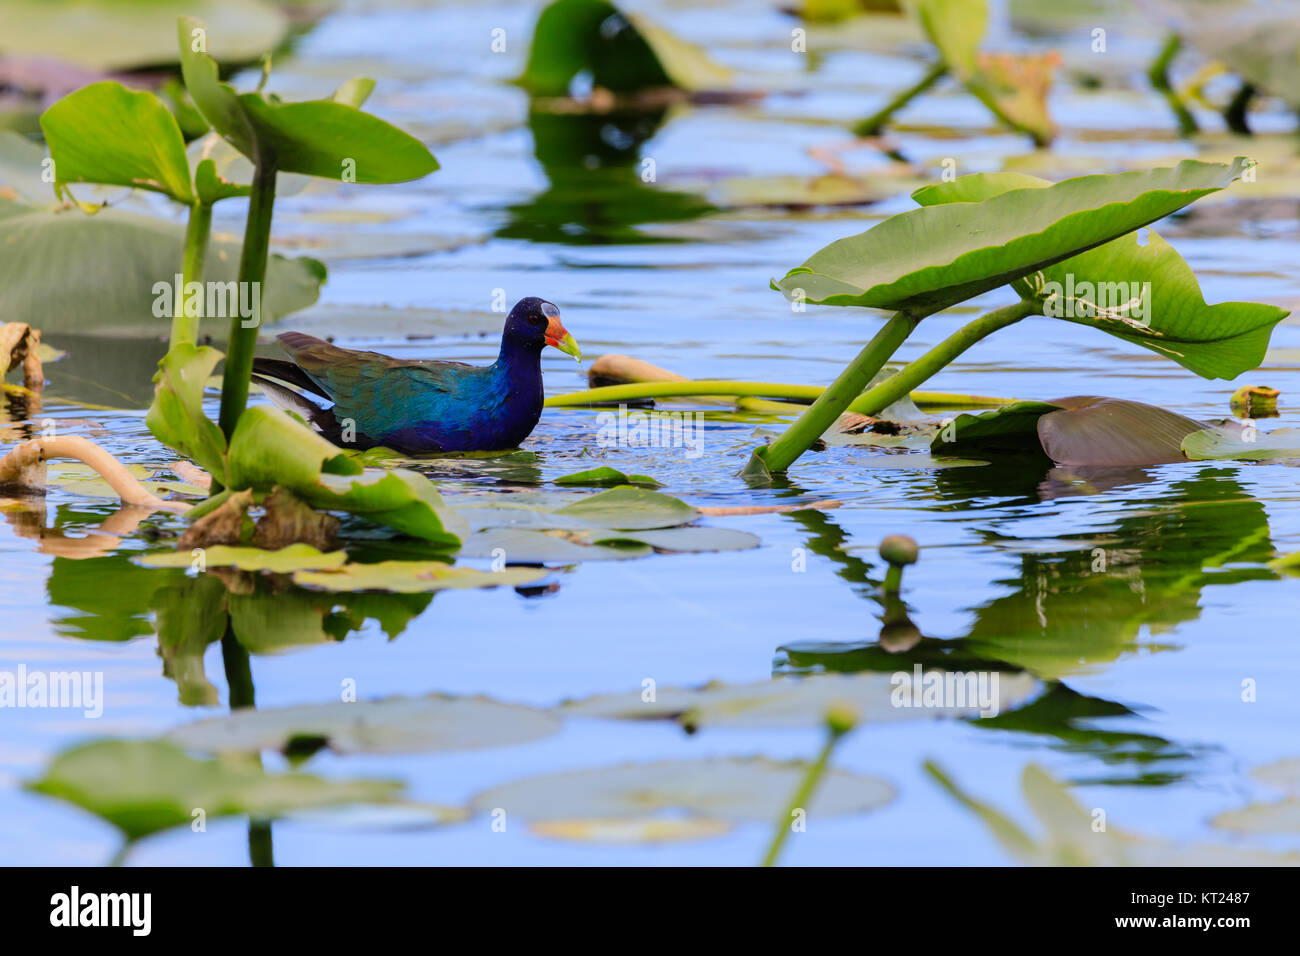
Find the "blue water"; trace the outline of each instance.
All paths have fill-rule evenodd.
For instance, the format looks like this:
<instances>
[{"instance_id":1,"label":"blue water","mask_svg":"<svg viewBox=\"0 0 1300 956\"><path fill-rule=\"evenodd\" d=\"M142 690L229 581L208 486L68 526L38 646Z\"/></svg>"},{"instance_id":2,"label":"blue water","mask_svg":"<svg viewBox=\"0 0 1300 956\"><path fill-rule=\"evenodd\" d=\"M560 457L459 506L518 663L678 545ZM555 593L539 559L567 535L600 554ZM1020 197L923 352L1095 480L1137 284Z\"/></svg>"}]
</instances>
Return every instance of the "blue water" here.
<instances>
[{"instance_id":1,"label":"blue water","mask_svg":"<svg viewBox=\"0 0 1300 956\"><path fill-rule=\"evenodd\" d=\"M548 411L529 442L537 483L601 463L652 475L692 505L745 505L832 498L843 504L808 521L785 513L709 519L760 536L757 550L590 563L556 573L552 592L528 598L509 589L441 593L392 641L371 620L345 640L251 658L258 708L331 701L351 679L363 698L437 692L551 706L565 699L641 686L767 680L801 644L872 645L880 630L880 606L848 557L882 568L873 548L886 533L910 533L924 548L902 594L925 639L967 640L959 648L1016 653L1063 634L1076 659L1053 659L1065 690L1118 706L1116 715L1081 718L1069 733L1046 719L1022 729L949 721L865 725L839 747L835 765L891 780L899 798L869 815L816 822L786 846L787 864L1010 863L984 828L921 771L932 757L966 788L1035 828L1018 791L1021 768L1033 761L1069 782L1083 806L1104 808L1114 826L1178 843L1212 842L1295 850L1295 835L1232 838L1209 827L1209 816L1273 794L1250 780L1249 768L1297 754L1300 668L1294 650L1300 580L1260 572L1264 560L1300 548L1295 463L1166 465L1087 482L1031 465L922 472L863 467L876 450L840 447L808 455L791 470L792 489L752 490L734 476L753 446L755 422L712 411L701 458L676 449L597 449L594 411ZM534 155L524 94L503 82L521 70L533 13L529 4L422 5L359 3L325 17L274 70L271 88L290 96L319 94L359 71L380 81L370 108L429 141L443 168L421 183L380 188L322 183L276 204L275 236L286 251L315 253L331 267L319 306L281 323L397 354L485 362L496 356L494 290L554 300L588 356L622 351L690 376L827 384L879 325L873 312L815 307L797 314L766 283L829 242L910 205L904 194L872 207L798 212L753 209L632 225L644 241L584 244L581 229L505 239L512 226L536 222L548 179ZM20 790L62 746L92 737L151 736L228 708L220 643L209 644L203 662L219 706L183 707L160 659L147 608L119 607L121 559L98 580L52 591L79 561L49 554L49 535L90 535L118 505L52 488L43 505L46 541L20 531L19 512L6 504L0 532L0 624L4 660L48 669L103 671L108 700L98 721L60 710L0 711L0 861L99 864L115 849L112 828L80 811ZM647 5L662 23L787 93L745 105L673 108L639 155L655 158L660 191L716 177L820 173L807 149L850 140L839 124L868 112L912 78L917 47L866 49L848 41L810 62L787 49L793 20L750 0L687 10L676 4ZM1033 318L974 347L927 388L1033 399L1095 393L1150 402L1199 418L1226 417L1231 390L1248 382L1282 389L1282 415L1260 428L1296 426L1293 397L1300 389L1300 332L1292 319L1277 327L1265 366L1235 383L1202 380L1153 354L1069 323ZM761 754L780 759L811 758L820 732L707 729L689 737L670 724L569 720L558 737L482 752L385 757L315 755L315 773L402 778L414 799L460 806L484 788L535 774L659 759ZM770 830L748 824L717 840L652 847L604 847L551 841L477 817L460 826L399 832L297 820L274 825L277 864L754 864ZM1157 226L1198 272L1208 300L1300 301L1295 196L1255 200L1241 183L1226 202ZM1106 170L1149 157L1196 155L1139 75L1159 36L1140 27L1106 65L1110 88L1088 93L1059 81L1052 105L1063 136L1041 168ZM947 88L913 104L892 139L924 165L955 156L961 172L998 168L1031 152L1025 143L990 126L978 104ZM148 435L139 398L122 411L48 403L41 414L137 463L166 463L172 456ZM246 820L232 819L149 838L130 855L139 864L247 864ZM1011 300L1005 289L925 321L897 358L912 359L976 313ZM428 466L452 490L491 486L491 464ZM584 387L583 370L556 352L544 364L549 394ZM1087 53L1086 29L1034 39L1029 48L1062 48L1071 64ZM1262 526L1262 545L1219 570L1200 566ZM1100 583L1079 572L1096 546L1110 554L1114 576ZM49 394L78 395L79 386L52 364ZM880 155L865 147L845 157L861 169L881 166ZM238 230L244 210L221 207L217 229ZM395 236L408 240L407 255L371 254ZM489 32L507 29L507 53L488 53ZM135 637L114 642L75 636L96 628ZM124 557L146 545L130 537L105 553ZM94 350L89 341L48 335L56 347ZM1242 703L1242 680L1257 682L1257 702ZM149 394L135 373L120 388ZM798 549L807 551L806 572L791 570ZM6 443L24 437L18 424L2 429ZM157 342L128 342L146 357Z\"/></svg>"}]
</instances>

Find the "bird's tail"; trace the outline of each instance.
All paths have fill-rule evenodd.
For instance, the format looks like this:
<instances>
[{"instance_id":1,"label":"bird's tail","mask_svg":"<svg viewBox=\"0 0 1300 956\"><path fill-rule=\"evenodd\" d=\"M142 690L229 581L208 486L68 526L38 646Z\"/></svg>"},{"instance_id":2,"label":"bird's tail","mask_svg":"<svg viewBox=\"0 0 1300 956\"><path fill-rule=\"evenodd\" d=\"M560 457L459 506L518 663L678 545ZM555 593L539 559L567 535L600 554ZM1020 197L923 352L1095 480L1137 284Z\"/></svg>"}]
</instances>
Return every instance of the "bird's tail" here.
<instances>
[{"instance_id":1,"label":"bird's tail","mask_svg":"<svg viewBox=\"0 0 1300 956\"><path fill-rule=\"evenodd\" d=\"M332 441L338 443L341 438L341 427L332 409L321 406L296 389L289 386L286 382L307 388L310 381L304 373L291 363L277 360L256 358L251 381L259 386L273 404L282 409L301 416L316 430ZM309 389L316 394L324 394L318 385L312 382Z\"/></svg>"}]
</instances>

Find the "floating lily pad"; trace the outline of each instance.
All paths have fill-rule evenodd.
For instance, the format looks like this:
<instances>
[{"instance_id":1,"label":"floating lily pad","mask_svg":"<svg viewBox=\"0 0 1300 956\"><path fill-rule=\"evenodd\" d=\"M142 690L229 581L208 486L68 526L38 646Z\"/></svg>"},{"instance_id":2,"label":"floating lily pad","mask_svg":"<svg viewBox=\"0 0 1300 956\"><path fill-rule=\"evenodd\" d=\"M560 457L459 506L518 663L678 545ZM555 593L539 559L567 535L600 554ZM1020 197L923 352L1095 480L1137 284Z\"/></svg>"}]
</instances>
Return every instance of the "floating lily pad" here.
<instances>
[{"instance_id":1,"label":"floating lily pad","mask_svg":"<svg viewBox=\"0 0 1300 956\"><path fill-rule=\"evenodd\" d=\"M288 31L288 19L274 4L260 0L156 0L124 2L117 0L8 0L0 6L0 32L6 52L45 57L93 69L111 70L162 66L178 62L175 25L178 16L191 15L204 19L213 26L209 47L213 55L226 62L249 62L274 48Z\"/></svg>"},{"instance_id":2,"label":"floating lily pad","mask_svg":"<svg viewBox=\"0 0 1300 956\"><path fill-rule=\"evenodd\" d=\"M927 762L926 769L947 793L977 815L1007 852L1020 862L1037 866L1117 866L1217 866L1294 865L1300 861L1300 854L1277 854L1232 846L1208 844L1181 845L1149 839L1117 829L1112 823L1100 831L1095 828L1093 815L1075 800L1065 785L1034 764L1027 765L1022 776L1022 794L1046 834L1035 838L998 809L966 794L938 766Z\"/></svg>"},{"instance_id":3,"label":"floating lily pad","mask_svg":"<svg viewBox=\"0 0 1300 956\"><path fill-rule=\"evenodd\" d=\"M992 707L999 712L1016 708L1039 690L1039 683L1028 672L998 674L925 671L932 679L961 686L964 697L951 696L946 706L943 702L921 706L925 696L915 697L911 683L904 685L890 673L816 675L804 678L783 678L753 684L708 684L698 688L658 687L654 700L646 702L641 689L566 702L561 709L571 716L608 719L679 719L692 726L785 727L785 726L820 726L832 706L845 705L855 710L861 723L948 718L973 718L981 715L977 683L982 675L987 682ZM915 694L923 695L925 686L923 682ZM910 683L913 672L903 671Z\"/></svg>"},{"instance_id":4,"label":"floating lily pad","mask_svg":"<svg viewBox=\"0 0 1300 956\"><path fill-rule=\"evenodd\" d=\"M1222 459L1257 460L1300 458L1300 428L1280 428L1266 433L1251 427L1244 428L1236 423L1204 428L1186 435L1181 442L1181 450L1186 457L1193 460L1218 460Z\"/></svg>"},{"instance_id":5,"label":"floating lily pad","mask_svg":"<svg viewBox=\"0 0 1300 956\"><path fill-rule=\"evenodd\" d=\"M416 593L450 589L468 589L504 586L513 587L534 583L550 573L544 569L504 568L500 571L484 571L453 566L437 561L384 561L370 564L340 564L329 570L306 570L295 572L293 580L298 586L333 591L385 591L399 593Z\"/></svg>"},{"instance_id":6,"label":"floating lily pad","mask_svg":"<svg viewBox=\"0 0 1300 956\"><path fill-rule=\"evenodd\" d=\"M132 841L171 827L190 824L198 808L210 819L238 815L272 817L303 809L359 803L379 803L395 798L403 788L398 782L329 780L301 773L267 774L259 765L240 759L194 759L167 741L102 740L68 749L56 756L39 780L27 784L27 788L74 804L108 821Z\"/></svg>"},{"instance_id":7,"label":"floating lily pad","mask_svg":"<svg viewBox=\"0 0 1300 956\"><path fill-rule=\"evenodd\" d=\"M644 489L622 486L580 500L555 510L558 515L580 518L597 526L622 530L639 530L674 527L693 521L701 515L698 511L679 499Z\"/></svg>"},{"instance_id":8,"label":"floating lily pad","mask_svg":"<svg viewBox=\"0 0 1300 956\"><path fill-rule=\"evenodd\" d=\"M1026 401L979 413L963 413L938 430L931 443L931 450L942 453L975 452L1041 452L1041 445L1038 437L1037 422L1043 415L1059 410L1061 406L1048 403Z\"/></svg>"},{"instance_id":9,"label":"floating lily pad","mask_svg":"<svg viewBox=\"0 0 1300 956\"><path fill-rule=\"evenodd\" d=\"M1037 428L1043 451L1058 464L1102 467L1141 466L1185 461L1180 445L1191 434L1204 429L1203 423L1145 403L1093 396L1080 396L1053 400L1063 408L1038 418Z\"/></svg>"},{"instance_id":10,"label":"floating lily pad","mask_svg":"<svg viewBox=\"0 0 1300 956\"><path fill-rule=\"evenodd\" d=\"M173 730L167 738L181 746L205 752L251 752L329 747L333 752L382 754L474 750L524 743L550 736L559 731L561 719L551 712L479 698L459 698L442 695L399 697L349 703L341 702L273 709L242 710L223 717L193 723Z\"/></svg>"},{"instance_id":11,"label":"floating lily pad","mask_svg":"<svg viewBox=\"0 0 1300 956\"><path fill-rule=\"evenodd\" d=\"M483 814L499 809L531 821L559 821L561 828L574 826L571 821L633 821L643 837L654 832L644 822L653 815L683 812L712 820L769 822L780 817L808 771L806 763L780 763L762 758L744 759L722 758L635 764L560 773L524 779L488 790L474 797L471 806ZM810 819L861 814L888 804L896 797L894 787L882 779L831 769L826 772L807 810Z\"/></svg>"},{"instance_id":12,"label":"floating lily pad","mask_svg":"<svg viewBox=\"0 0 1300 956\"><path fill-rule=\"evenodd\" d=\"M555 484L562 485L636 485L648 487L657 487L661 484L650 476L640 474L628 475L609 466L603 466L555 478Z\"/></svg>"},{"instance_id":13,"label":"floating lily pad","mask_svg":"<svg viewBox=\"0 0 1300 956\"><path fill-rule=\"evenodd\" d=\"M726 821L696 817L668 818L647 817L631 819L543 820L530 823L529 831L544 838L604 845L625 845L654 844L712 839L729 833L733 826Z\"/></svg>"},{"instance_id":14,"label":"floating lily pad","mask_svg":"<svg viewBox=\"0 0 1300 956\"><path fill-rule=\"evenodd\" d=\"M218 545L201 549L203 564L207 567L232 567L251 572L268 571L278 573L287 573L299 570L341 567L347 562L347 554L343 551L324 553L309 545L299 543L277 550L269 551L251 547L234 547ZM167 568L189 568L197 560L189 550L157 552L139 558L139 563L148 567Z\"/></svg>"},{"instance_id":15,"label":"floating lily pad","mask_svg":"<svg viewBox=\"0 0 1300 956\"><path fill-rule=\"evenodd\" d=\"M516 528L494 528L469 535L462 544L459 554L466 557L485 558L503 558L506 562L526 564L538 563L569 564L597 560L622 560L647 556L654 552L649 545L627 542L611 546L581 543L563 532L552 533Z\"/></svg>"},{"instance_id":16,"label":"floating lily pad","mask_svg":"<svg viewBox=\"0 0 1300 956\"><path fill-rule=\"evenodd\" d=\"M742 550L759 546L760 538L748 532L726 528L690 526L674 528L641 531L595 532L582 536L597 544L609 544L613 542L632 542L648 545L658 551L675 552L700 552Z\"/></svg>"}]
</instances>

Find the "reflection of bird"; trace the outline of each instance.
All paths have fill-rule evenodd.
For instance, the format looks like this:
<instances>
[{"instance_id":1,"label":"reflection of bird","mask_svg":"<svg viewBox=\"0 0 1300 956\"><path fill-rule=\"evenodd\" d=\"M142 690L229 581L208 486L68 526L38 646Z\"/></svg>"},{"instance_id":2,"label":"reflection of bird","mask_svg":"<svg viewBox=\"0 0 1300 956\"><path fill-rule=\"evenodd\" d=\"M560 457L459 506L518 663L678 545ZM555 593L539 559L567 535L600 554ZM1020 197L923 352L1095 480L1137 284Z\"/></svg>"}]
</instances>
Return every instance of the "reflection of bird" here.
<instances>
[{"instance_id":1,"label":"reflection of bird","mask_svg":"<svg viewBox=\"0 0 1300 956\"><path fill-rule=\"evenodd\" d=\"M345 446L367 448L382 445L407 454L514 448L532 432L540 417L543 399L540 353L547 344L580 359L578 345L561 323L557 306L533 296L519 301L507 316L497 361L483 368L458 362L403 360L373 352L342 349L307 334L288 332L277 337L292 360L256 359L253 378L277 404L303 415L330 440ZM322 407L288 385L334 402L331 407Z\"/></svg>"}]
</instances>

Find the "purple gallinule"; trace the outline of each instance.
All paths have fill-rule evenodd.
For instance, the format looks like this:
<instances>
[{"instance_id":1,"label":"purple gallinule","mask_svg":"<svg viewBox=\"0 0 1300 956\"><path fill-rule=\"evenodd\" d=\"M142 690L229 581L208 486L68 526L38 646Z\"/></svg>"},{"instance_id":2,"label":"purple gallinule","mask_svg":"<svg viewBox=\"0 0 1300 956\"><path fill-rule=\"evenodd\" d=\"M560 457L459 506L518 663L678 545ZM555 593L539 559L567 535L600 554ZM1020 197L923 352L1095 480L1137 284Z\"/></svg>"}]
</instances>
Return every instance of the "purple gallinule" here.
<instances>
[{"instance_id":1,"label":"purple gallinule","mask_svg":"<svg viewBox=\"0 0 1300 956\"><path fill-rule=\"evenodd\" d=\"M335 444L359 448L385 446L406 454L506 449L518 446L535 428L544 405L540 353L547 344L580 359L579 347L562 324L557 306L535 296L521 299L507 316L497 361L485 367L447 361L398 359L375 352L343 349L310 335L290 331L277 337L291 360L255 359L254 377L276 404L299 413ZM296 389L334 403L325 408Z\"/></svg>"}]
</instances>

